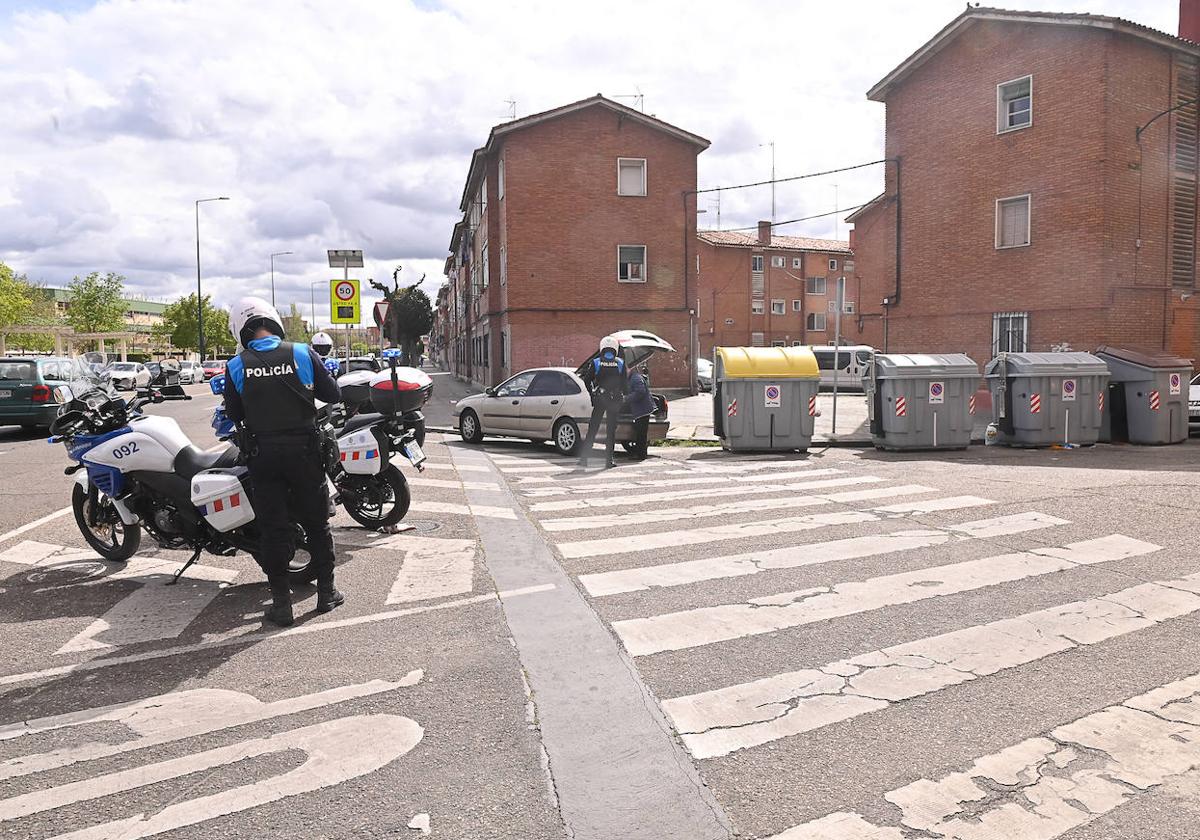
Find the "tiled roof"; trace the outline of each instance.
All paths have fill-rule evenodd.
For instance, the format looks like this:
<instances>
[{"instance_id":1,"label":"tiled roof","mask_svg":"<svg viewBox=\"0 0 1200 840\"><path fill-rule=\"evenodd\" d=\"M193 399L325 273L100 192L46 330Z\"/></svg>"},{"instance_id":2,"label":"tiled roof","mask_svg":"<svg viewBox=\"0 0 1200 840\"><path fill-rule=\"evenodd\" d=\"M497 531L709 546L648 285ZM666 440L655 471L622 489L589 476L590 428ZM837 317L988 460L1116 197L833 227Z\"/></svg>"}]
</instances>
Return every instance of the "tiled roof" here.
<instances>
[{"instance_id":1,"label":"tiled roof","mask_svg":"<svg viewBox=\"0 0 1200 840\"><path fill-rule=\"evenodd\" d=\"M900 82L950 41L976 21L995 21L1015 23L1070 25L1102 29L1122 33L1170 48L1200 56L1200 44L1123 18L1085 13L1067 13L1007 10L998 8L970 7L952 21L868 91L868 99L883 101L891 87Z\"/></svg>"},{"instance_id":2,"label":"tiled roof","mask_svg":"<svg viewBox=\"0 0 1200 840\"><path fill-rule=\"evenodd\" d=\"M772 235L769 247L774 249L831 252L850 254L853 253L847 241L792 236ZM699 239L715 246L738 247L752 247L760 245L757 235L734 231L720 231L709 230L698 232Z\"/></svg>"}]
</instances>

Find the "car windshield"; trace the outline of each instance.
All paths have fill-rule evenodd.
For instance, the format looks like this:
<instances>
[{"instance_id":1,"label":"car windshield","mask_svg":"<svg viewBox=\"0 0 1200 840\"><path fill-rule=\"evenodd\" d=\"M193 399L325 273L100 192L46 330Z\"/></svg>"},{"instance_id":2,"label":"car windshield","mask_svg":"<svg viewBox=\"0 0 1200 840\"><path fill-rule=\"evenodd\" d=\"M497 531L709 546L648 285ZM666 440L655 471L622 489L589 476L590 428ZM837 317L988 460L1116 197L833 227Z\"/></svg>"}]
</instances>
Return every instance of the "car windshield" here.
<instances>
[{"instance_id":1,"label":"car windshield","mask_svg":"<svg viewBox=\"0 0 1200 840\"><path fill-rule=\"evenodd\" d=\"M136 366L131 363L119 363L111 366L111 370L122 371L128 371L135 370Z\"/></svg>"},{"instance_id":2,"label":"car windshield","mask_svg":"<svg viewBox=\"0 0 1200 840\"><path fill-rule=\"evenodd\" d=\"M0 362L0 381L27 380L32 380L35 378L34 371L34 364L31 362Z\"/></svg>"}]
</instances>

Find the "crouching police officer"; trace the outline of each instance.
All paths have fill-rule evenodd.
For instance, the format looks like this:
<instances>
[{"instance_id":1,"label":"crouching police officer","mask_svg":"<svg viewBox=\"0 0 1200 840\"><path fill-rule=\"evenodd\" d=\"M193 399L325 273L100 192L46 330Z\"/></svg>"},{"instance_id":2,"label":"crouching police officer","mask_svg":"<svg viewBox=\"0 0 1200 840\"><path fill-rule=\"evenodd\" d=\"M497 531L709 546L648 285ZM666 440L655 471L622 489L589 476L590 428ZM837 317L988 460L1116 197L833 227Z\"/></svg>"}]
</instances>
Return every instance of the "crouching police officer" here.
<instances>
[{"instance_id":1,"label":"crouching police officer","mask_svg":"<svg viewBox=\"0 0 1200 840\"><path fill-rule=\"evenodd\" d=\"M624 360L619 356L619 342L613 336L608 336L600 341L600 355L593 360L590 372L591 395L593 408L588 426L588 431L578 463L581 468L586 468L602 417L606 421L606 468L612 468L614 464L615 433L620 411L628 391L628 384Z\"/></svg>"},{"instance_id":2,"label":"crouching police officer","mask_svg":"<svg viewBox=\"0 0 1200 840\"><path fill-rule=\"evenodd\" d=\"M316 426L314 398L331 403L341 400L339 388L309 345L284 341L283 323L274 307L261 298L247 297L236 303L230 314L230 329L242 352L228 362L225 395L227 417L244 425L250 437L246 444L254 495L253 501L263 543L257 559L268 575L272 600L265 619L282 627L294 623L288 569L296 551L292 520L303 526L318 586L317 612L327 612L344 603L344 597L334 586L334 548L329 523L328 493Z\"/></svg>"}]
</instances>

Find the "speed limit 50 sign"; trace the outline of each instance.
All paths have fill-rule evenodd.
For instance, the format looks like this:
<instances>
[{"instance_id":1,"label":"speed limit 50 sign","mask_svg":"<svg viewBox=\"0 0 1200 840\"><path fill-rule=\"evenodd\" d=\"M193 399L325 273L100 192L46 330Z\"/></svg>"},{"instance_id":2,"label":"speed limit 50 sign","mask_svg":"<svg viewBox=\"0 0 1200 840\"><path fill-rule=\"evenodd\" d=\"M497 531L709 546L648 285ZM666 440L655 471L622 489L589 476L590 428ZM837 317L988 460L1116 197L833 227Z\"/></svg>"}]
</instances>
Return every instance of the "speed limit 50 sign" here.
<instances>
[{"instance_id":1,"label":"speed limit 50 sign","mask_svg":"<svg viewBox=\"0 0 1200 840\"><path fill-rule=\"evenodd\" d=\"M352 324L356 325L360 323L360 285L358 279L336 279L330 281L330 302L331 322L337 324Z\"/></svg>"}]
</instances>

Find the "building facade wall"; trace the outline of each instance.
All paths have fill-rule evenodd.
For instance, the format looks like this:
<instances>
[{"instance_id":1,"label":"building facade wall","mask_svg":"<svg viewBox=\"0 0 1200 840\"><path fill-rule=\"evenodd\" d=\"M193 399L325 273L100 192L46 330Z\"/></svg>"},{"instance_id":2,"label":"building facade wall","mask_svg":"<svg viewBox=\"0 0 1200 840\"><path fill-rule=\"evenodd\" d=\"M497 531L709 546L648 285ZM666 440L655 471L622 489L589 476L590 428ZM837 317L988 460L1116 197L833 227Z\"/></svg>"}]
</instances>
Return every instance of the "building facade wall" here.
<instances>
[{"instance_id":1,"label":"building facade wall","mask_svg":"<svg viewBox=\"0 0 1200 840\"><path fill-rule=\"evenodd\" d=\"M1166 278L1168 125L1143 143L1140 167L1134 128L1170 105L1173 53L1130 36L1093 28L986 21L974 24L886 95L886 157L900 159L902 220L902 292L899 304L885 309L880 302L895 293L895 165L887 165L885 201L857 216L854 236L857 276L865 291L859 326L864 341L893 351L966 352L982 362L994 355L993 315L1008 312L1028 312L1028 348L1041 351L1064 345L1087 350L1104 343L1146 348L1166 347L1195 355L1194 304L1181 300ZM1032 125L997 134L996 85L1032 74ZM1026 194L1030 196L1030 245L1000 250L995 245L996 200Z\"/></svg>"}]
</instances>

